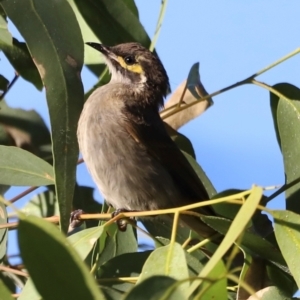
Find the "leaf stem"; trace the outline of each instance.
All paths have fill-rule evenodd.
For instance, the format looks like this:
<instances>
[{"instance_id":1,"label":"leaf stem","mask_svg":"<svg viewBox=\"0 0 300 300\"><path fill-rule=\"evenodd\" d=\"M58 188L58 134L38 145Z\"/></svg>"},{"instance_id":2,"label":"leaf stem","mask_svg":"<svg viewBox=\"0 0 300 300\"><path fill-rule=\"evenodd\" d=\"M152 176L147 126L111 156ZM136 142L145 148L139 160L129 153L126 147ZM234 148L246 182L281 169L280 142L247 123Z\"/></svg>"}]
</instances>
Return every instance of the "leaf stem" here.
<instances>
[{"instance_id":1,"label":"leaf stem","mask_svg":"<svg viewBox=\"0 0 300 300\"><path fill-rule=\"evenodd\" d=\"M153 51L157 42L158 38L162 25L168 1L169 0L162 0L162 2L158 19L156 27L154 36L151 42L149 49L151 51Z\"/></svg>"}]
</instances>

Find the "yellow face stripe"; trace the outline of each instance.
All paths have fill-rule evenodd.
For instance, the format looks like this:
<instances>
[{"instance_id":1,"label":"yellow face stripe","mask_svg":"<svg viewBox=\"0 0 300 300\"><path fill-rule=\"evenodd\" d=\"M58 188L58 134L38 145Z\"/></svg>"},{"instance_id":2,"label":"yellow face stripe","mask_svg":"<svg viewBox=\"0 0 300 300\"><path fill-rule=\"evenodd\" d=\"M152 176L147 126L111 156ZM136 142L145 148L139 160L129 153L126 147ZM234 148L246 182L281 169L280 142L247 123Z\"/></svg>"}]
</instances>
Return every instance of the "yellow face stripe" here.
<instances>
[{"instance_id":1,"label":"yellow face stripe","mask_svg":"<svg viewBox=\"0 0 300 300\"><path fill-rule=\"evenodd\" d=\"M124 60L123 57L119 56L117 57L118 61L123 68L133 72L135 73L142 74L143 72L143 70L141 66L139 65L141 64L136 63L132 65L127 65Z\"/></svg>"}]
</instances>

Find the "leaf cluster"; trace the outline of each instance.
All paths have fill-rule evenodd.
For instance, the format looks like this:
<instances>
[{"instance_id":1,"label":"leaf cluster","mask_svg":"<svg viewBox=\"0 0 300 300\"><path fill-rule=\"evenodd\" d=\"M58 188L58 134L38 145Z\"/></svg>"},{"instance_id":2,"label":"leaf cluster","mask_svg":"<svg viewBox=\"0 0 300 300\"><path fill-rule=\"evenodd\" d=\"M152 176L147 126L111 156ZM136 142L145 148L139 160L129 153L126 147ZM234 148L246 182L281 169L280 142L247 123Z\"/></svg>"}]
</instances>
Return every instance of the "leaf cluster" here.
<instances>
[{"instance_id":1,"label":"leaf cluster","mask_svg":"<svg viewBox=\"0 0 300 300\"><path fill-rule=\"evenodd\" d=\"M78 161L78 148L76 135L77 123L84 102L93 90L109 81L109 75L105 66L95 51L84 47L84 41L99 42L110 45L132 41L136 41L147 47L154 48L167 2L163 1L156 34L152 42L140 22L137 8L133 0L75 0L61 1L39 0L1 0L0 5L0 48L16 72L14 79L8 80L4 74L0 74L0 244L0 299L12 299L17 287L21 292L18 299L183 299L290 299L300 286L300 217L299 197L300 193L300 89L287 83L281 83L271 86L257 81L256 77L288 58L283 59L239 82L209 95L201 83L198 63L192 66L187 78L171 96L161 114L169 134L183 152L203 183L211 199L191 206L153 212L125 213L121 216L128 224L126 232L120 232L110 214L110 208L95 201L92 188L76 185L76 169ZM263 188L255 186L246 191L232 190L217 193L212 183L196 160L192 143L176 129L204 112L213 102L212 97L235 87L249 83L265 88L270 92L270 103L276 135L283 157L286 179L285 185L269 197L263 195ZM51 133L37 112L10 108L3 99L20 76L40 90L45 89L51 125ZM202 205L211 205L218 216L197 216L215 231L216 235L204 240L178 223L178 216ZM20 210L16 212L18 223L8 223L6 206L24 196L26 191L9 202L2 197L10 186L31 186L27 193L40 186L46 186L46 191L37 194ZM7 242L9 229L18 231L20 255L24 265L11 266L7 257ZM98 81L90 91L84 93L80 75L83 64L98 77ZM70 231L69 224L70 211L79 208L92 215L83 215L82 219L88 219L76 232ZM265 205L284 191L287 211L269 211ZM24 42L13 37L6 26L9 17L24 38ZM143 224L148 231L143 230L127 217L143 216ZM144 245L138 237L146 234L154 246ZM272 223L263 211L275 218ZM59 228L49 221L56 222L59 214ZM161 217L144 217L151 214ZM289 57L300 51L296 50Z\"/></svg>"}]
</instances>

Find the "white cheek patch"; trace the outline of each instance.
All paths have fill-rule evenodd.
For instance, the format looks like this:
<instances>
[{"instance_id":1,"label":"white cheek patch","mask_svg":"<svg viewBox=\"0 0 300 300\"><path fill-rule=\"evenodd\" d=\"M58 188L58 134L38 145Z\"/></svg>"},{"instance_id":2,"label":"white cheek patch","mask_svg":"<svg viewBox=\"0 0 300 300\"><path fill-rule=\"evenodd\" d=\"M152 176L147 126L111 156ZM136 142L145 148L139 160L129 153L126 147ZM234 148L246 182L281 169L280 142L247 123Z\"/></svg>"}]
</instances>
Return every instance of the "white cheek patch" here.
<instances>
[{"instance_id":1,"label":"white cheek patch","mask_svg":"<svg viewBox=\"0 0 300 300\"><path fill-rule=\"evenodd\" d=\"M111 74L111 82L126 83L130 83L130 79L126 78L120 71L118 71L108 58L105 58L106 63L108 67L109 71Z\"/></svg>"}]
</instances>

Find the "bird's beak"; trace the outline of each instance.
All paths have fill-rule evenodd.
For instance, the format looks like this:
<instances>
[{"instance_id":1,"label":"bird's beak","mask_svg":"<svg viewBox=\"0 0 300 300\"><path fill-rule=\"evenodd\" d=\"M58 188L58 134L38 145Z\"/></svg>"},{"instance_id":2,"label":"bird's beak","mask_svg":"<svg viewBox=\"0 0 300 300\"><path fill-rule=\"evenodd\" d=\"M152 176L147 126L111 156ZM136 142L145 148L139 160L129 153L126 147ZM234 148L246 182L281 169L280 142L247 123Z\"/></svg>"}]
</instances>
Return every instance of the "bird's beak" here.
<instances>
[{"instance_id":1,"label":"bird's beak","mask_svg":"<svg viewBox=\"0 0 300 300\"><path fill-rule=\"evenodd\" d=\"M111 48L102 44L91 42L86 42L86 45L88 45L102 53L103 55L112 59L115 59L116 61L116 55L109 49Z\"/></svg>"}]
</instances>

